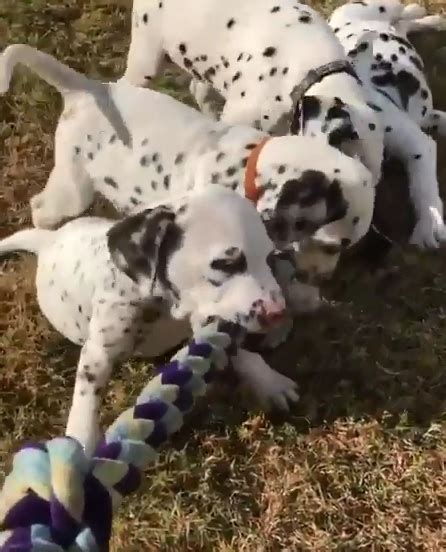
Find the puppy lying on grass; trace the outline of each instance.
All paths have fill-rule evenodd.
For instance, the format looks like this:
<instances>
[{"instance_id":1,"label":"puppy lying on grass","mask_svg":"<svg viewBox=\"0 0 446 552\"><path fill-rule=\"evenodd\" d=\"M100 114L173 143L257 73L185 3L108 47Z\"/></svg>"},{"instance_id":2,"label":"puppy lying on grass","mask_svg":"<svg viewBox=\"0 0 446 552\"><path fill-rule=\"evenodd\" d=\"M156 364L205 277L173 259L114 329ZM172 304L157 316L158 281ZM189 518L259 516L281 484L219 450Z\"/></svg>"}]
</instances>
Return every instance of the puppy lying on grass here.
<instances>
[{"instance_id":1,"label":"puppy lying on grass","mask_svg":"<svg viewBox=\"0 0 446 552\"><path fill-rule=\"evenodd\" d=\"M77 372L72 406L67 424L67 434L79 440L90 454L99 435L95 424L103 390L110 376L114 364L132 355L154 357L166 352L190 336L190 328L196 330L216 319L231 322L248 332L265 332L281 322L285 314L285 300L269 266L274 248L254 207L234 192L217 187L177 200L173 203L148 209L115 222L100 218L86 217L69 222L56 231L37 229L23 230L0 242L0 255L20 249L38 254L36 282L38 302L44 314L55 328L70 340L82 347ZM264 408L275 406L284 409L298 399L294 382L274 371L256 354L238 349L233 360L235 370L248 385ZM144 317L148 308L152 319Z\"/></svg>"}]
</instances>

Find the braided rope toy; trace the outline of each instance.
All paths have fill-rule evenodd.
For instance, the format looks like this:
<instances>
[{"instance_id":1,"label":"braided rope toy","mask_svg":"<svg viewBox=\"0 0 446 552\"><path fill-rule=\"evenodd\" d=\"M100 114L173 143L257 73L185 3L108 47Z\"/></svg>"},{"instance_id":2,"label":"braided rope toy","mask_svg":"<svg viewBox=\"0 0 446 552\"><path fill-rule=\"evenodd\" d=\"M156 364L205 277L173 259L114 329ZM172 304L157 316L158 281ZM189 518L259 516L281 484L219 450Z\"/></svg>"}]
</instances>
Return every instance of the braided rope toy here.
<instances>
[{"instance_id":1,"label":"braided rope toy","mask_svg":"<svg viewBox=\"0 0 446 552\"><path fill-rule=\"evenodd\" d=\"M12 471L6 479L0 495L0 552L96 552L109 550L113 513L117 510L125 496L136 491L141 482L141 471L157 457L156 449L182 426L184 414L190 411L196 398L205 394L208 385L219 371L227 366L229 353L235 342L228 324L216 331L206 328L159 370L157 376L149 382L138 398L135 406L122 413L106 433L91 459L87 458L80 444L70 437L56 438L43 444L25 445L15 456Z\"/></svg>"}]
</instances>

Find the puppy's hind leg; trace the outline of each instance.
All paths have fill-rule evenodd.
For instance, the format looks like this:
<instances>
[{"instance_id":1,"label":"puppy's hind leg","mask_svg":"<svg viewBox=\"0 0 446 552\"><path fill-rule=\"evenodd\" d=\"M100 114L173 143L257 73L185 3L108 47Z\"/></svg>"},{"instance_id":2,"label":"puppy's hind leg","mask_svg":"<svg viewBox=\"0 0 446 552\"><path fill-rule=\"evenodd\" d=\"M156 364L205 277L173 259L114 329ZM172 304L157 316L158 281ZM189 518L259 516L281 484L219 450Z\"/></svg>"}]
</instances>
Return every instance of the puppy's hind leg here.
<instances>
[{"instance_id":1,"label":"puppy's hind leg","mask_svg":"<svg viewBox=\"0 0 446 552\"><path fill-rule=\"evenodd\" d=\"M65 219L78 216L88 209L94 201L94 189L92 181L81 164L74 161L67 152L59 156L56 151L56 164L51 173L44 190L30 199L32 221L36 228L52 229L58 225ZM77 153L73 151L72 155L77 157Z\"/></svg>"}]
</instances>

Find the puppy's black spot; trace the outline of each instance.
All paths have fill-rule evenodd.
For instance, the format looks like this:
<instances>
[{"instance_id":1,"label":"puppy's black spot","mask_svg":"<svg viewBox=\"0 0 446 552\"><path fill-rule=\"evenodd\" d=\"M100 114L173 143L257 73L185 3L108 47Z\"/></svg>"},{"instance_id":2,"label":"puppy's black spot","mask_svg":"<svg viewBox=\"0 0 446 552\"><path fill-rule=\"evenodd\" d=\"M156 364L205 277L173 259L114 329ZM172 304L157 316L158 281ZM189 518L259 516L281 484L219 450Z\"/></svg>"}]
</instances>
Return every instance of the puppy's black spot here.
<instances>
[{"instance_id":1,"label":"puppy's black spot","mask_svg":"<svg viewBox=\"0 0 446 552\"><path fill-rule=\"evenodd\" d=\"M184 153L179 153L175 158L174 163L175 165L179 165L180 164L184 161L184 157L185 157Z\"/></svg>"},{"instance_id":2,"label":"puppy's black spot","mask_svg":"<svg viewBox=\"0 0 446 552\"><path fill-rule=\"evenodd\" d=\"M412 63L419 71L423 71L423 65L421 61L416 57L414 56L410 56L409 58Z\"/></svg>"},{"instance_id":3,"label":"puppy's black spot","mask_svg":"<svg viewBox=\"0 0 446 552\"><path fill-rule=\"evenodd\" d=\"M263 51L263 56L267 57L271 57L275 55L277 51L278 50L274 47L270 46Z\"/></svg>"},{"instance_id":4,"label":"puppy's black spot","mask_svg":"<svg viewBox=\"0 0 446 552\"><path fill-rule=\"evenodd\" d=\"M367 105L372 109L377 112L382 112L382 109L377 105L373 103L368 102Z\"/></svg>"},{"instance_id":5,"label":"puppy's black spot","mask_svg":"<svg viewBox=\"0 0 446 552\"><path fill-rule=\"evenodd\" d=\"M311 16L307 14L302 14L304 15L299 16L299 22L304 23L310 23L312 21Z\"/></svg>"},{"instance_id":6,"label":"puppy's black spot","mask_svg":"<svg viewBox=\"0 0 446 552\"><path fill-rule=\"evenodd\" d=\"M170 175L165 175L164 180L163 178L163 183L164 187L166 190L169 189L170 185Z\"/></svg>"},{"instance_id":7,"label":"puppy's black spot","mask_svg":"<svg viewBox=\"0 0 446 552\"><path fill-rule=\"evenodd\" d=\"M218 162L222 160L223 158L224 160L225 154L224 152L219 152L216 157L216 161Z\"/></svg>"},{"instance_id":8,"label":"puppy's black spot","mask_svg":"<svg viewBox=\"0 0 446 552\"><path fill-rule=\"evenodd\" d=\"M215 259L210 263L211 269L219 271L229 276L233 276L237 274L242 274L247 271L247 260L245 254L240 251L238 253L232 255L228 258Z\"/></svg>"},{"instance_id":9,"label":"puppy's black spot","mask_svg":"<svg viewBox=\"0 0 446 552\"><path fill-rule=\"evenodd\" d=\"M135 193L137 193L139 195L143 194L142 193L142 189L138 186L137 185L134 189Z\"/></svg>"},{"instance_id":10,"label":"puppy's black spot","mask_svg":"<svg viewBox=\"0 0 446 552\"><path fill-rule=\"evenodd\" d=\"M116 181L113 178L109 177L104 177L104 181L107 185L112 187L116 189L118 189L118 185Z\"/></svg>"},{"instance_id":11,"label":"puppy's black spot","mask_svg":"<svg viewBox=\"0 0 446 552\"><path fill-rule=\"evenodd\" d=\"M407 110L410 97L416 93L420 87L420 81L410 73L404 70L401 70L396 74L391 71L388 71L381 75L373 76L371 80L377 86L385 87L388 86L394 86L398 91L403 109Z\"/></svg>"},{"instance_id":12,"label":"puppy's black spot","mask_svg":"<svg viewBox=\"0 0 446 552\"><path fill-rule=\"evenodd\" d=\"M186 44L182 43L180 43L179 46L179 50L181 54L185 55L187 51L187 49Z\"/></svg>"},{"instance_id":13,"label":"puppy's black spot","mask_svg":"<svg viewBox=\"0 0 446 552\"><path fill-rule=\"evenodd\" d=\"M231 18L227 23L227 25L226 25L228 29L234 28L233 27L235 24L235 19Z\"/></svg>"},{"instance_id":14,"label":"puppy's black spot","mask_svg":"<svg viewBox=\"0 0 446 552\"><path fill-rule=\"evenodd\" d=\"M147 24L149 19L148 14L146 13L144 13L143 18L142 17L144 24Z\"/></svg>"},{"instance_id":15,"label":"puppy's black spot","mask_svg":"<svg viewBox=\"0 0 446 552\"><path fill-rule=\"evenodd\" d=\"M145 155L141 157L140 161L140 165L144 167L145 167L149 166L150 162L149 156Z\"/></svg>"},{"instance_id":16,"label":"puppy's black spot","mask_svg":"<svg viewBox=\"0 0 446 552\"><path fill-rule=\"evenodd\" d=\"M213 76L215 76L216 72L215 68L211 67L205 71L203 75L204 79L209 80L207 81L212 81Z\"/></svg>"},{"instance_id":17,"label":"puppy's black spot","mask_svg":"<svg viewBox=\"0 0 446 552\"><path fill-rule=\"evenodd\" d=\"M274 76L277 72L277 68L275 67L273 67L270 71L270 73L269 71L270 76Z\"/></svg>"},{"instance_id":18,"label":"puppy's black spot","mask_svg":"<svg viewBox=\"0 0 446 552\"><path fill-rule=\"evenodd\" d=\"M229 167L226 171L227 176L232 176L237 172L237 168L232 166L233 167Z\"/></svg>"}]
</instances>

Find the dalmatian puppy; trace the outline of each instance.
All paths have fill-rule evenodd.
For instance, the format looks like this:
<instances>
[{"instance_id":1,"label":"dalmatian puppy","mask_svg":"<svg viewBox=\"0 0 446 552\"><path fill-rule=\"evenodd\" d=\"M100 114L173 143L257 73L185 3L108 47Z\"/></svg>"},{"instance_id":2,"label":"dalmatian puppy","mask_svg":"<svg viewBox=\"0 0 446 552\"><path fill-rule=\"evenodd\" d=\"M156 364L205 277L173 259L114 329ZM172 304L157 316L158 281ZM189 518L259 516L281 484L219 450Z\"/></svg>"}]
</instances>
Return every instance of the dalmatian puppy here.
<instances>
[{"instance_id":1,"label":"dalmatian puppy","mask_svg":"<svg viewBox=\"0 0 446 552\"><path fill-rule=\"evenodd\" d=\"M376 184L379 180L383 153L383 131L376 113L368 106L358 78L348 62L341 45L323 17L311 7L292 0L226 0L196 0L185 10L182 0L165 0L159 3L148 0L133 0L132 37L124 78L136 86L149 86L162 67L165 57L190 74L196 81L191 85L201 109L208 113L213 109L206 104L213 88L224 98L225 103L220 119L229 124L246 124L274 135L292 134L323 135L328 142L350 155L358 157L372 173Z\"/></svg>"},{"instance_id":2,"label":"dalmatian puppy","mask_svg":"<svg viewBox=\"0 0 446 552\"><path fill-rule=\"evenodd\" d=\"M427 29L445 29L445 21L439 16L424 16L424 9L416 5L404 6L397 0L366 0L346 4L335 10L330 19L330 24L349 56L371 99L371 104L385 123L385 148L390 156L401 160L407 169L410 194L415 210L417 221L410 241L420 247L435 248L446 240L446 229L443 219L443 204L440 197L436 169L436 143L423 131L434 127L442 133L446 133L446 114L433 108L432 95L423 72L423 62L408 39L407 32Z\"/></svg>"},{"instance_id":3,"label":"dalmatian puppy","mask_svg":"<svg viewBox=\"0 0 446 552\"><path fill-rule=\"evenodd\" d=\"M92 204L95 192L99 192L113 203L120 212L130 214L157 203L169 201L171 197L214 186L226 187L253 200L276 247L282 251L294 245L298 273L307 280L301 285L292 274L286 283L282 282L290 311L314 310L320 303L319 291L313 285L318 278L329 275L335 266L341 250L358 241L367 231L372 217L374 194L373 177L360 161L344 154L319 136L293 136L269 137L266 133L247 126L231 126L223 122L217 122L166 95L133 86L124 80L104 85L107 98L111 98L132 140L131 147L125 145L117 136L109 120L99 107L105 103L96 97L101 94L101 83L85 84L85 78L48 55L22 44L7 47L0 59L0 89L7 91L15 63L23 63L58 88L65 100L65 108L56 131L55 165L44 190L31 200L32 216L35 227L52 228L66 218L78 216Z\"/></svg>"},{"instance_id":4,"label":"dalmatian puppy","mask_svg":"<svg viewBox=\"0 0 446 552\"><path fill-rule=\"evenodd\" d=\"M67 434L79 440L90 452L96 442L97 430L94 425L102 391L110 376L114 364L134 354L149 357L158 356L190 337L190 328L197 330L215 319L233 323L250 332L266 331L282 320L286 302L269 266L273 245L253 205L232 191L214 187L177 200L169 204L147 209L116 222L101 218L85 217L67 223L57 230L31 229L21 231L0 242L0 255L17 250L31 251L39 255L36 282L38 301L41 309L52 325L68 339L82 347L77 372L72 406L67 424ZM272 405L284 408L298 399L293 381L275 372L257 355L239 349L234 355L234 368L253 390L265 409Z\"/></svg>"}]
</instances>

